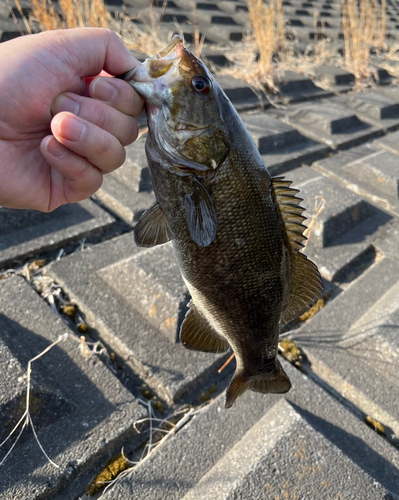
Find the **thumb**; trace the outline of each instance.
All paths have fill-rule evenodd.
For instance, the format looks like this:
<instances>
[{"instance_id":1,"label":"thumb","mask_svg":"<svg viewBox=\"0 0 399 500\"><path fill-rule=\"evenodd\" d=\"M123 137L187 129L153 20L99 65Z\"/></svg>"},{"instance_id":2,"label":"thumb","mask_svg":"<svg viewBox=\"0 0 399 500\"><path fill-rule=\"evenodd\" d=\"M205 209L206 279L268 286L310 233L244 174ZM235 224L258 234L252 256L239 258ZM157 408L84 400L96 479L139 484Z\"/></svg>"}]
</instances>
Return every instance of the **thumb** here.
<instances>
[{"instance_id":1,"label":"thumb","mask_svg":"<svg viewBox=\"0 0 399 500\"><path fill-rule=\"evenodd\" d=\"M117 35L112 30L104 28L73 28L75 29L58 30L43 32L38 35L34 35L31 37L41 37L40 44L45 46L55 56L61 58L64 64L75 76L82 77L91 77L99 75L102 70L112 75L118 75L128 71L140 63L131 55L129 51Z\"/></svg>"}]
</instances>

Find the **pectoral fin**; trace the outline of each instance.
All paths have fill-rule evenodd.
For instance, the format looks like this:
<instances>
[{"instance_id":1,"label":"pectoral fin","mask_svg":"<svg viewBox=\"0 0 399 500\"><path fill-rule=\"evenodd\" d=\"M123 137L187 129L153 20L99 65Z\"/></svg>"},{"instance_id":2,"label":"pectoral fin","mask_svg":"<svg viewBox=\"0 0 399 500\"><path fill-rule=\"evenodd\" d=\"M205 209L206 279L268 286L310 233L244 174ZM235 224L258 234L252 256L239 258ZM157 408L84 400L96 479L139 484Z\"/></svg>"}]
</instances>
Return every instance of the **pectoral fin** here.
<instances>
[{"instance_id":1,"label":"pectoral fin","mask_svg":"<svg viewBox=\"0 0 399 500\"><path fill-rule=\"evenodd\" d=\"M217 217L210 195L200 182L194 178L191 187L190 192L185 194L184 203L186 215L186 219L191 237L196 244L201 247L206 247L210 245L216 236L217 226Z\"/></svg>"},{"instance_id":2,"label":"pectoral fin","mask_svg":"<svg viewBox=\"0 0 399 500\"><path fill-rule=\"evenodd\" d=\"M186 315L181 327L180 338L182 343L187 349L205 352L221 353L227 351L229 347L229 344L226 339L217 334L204 318L200 314L194 304L190 303L189 306L190 308Z\"/></svg>"},{"instance_id":3,"label":"pectoral fin","mask_svg":"<svg viewBox=\"0 0 399 500\"><path fill-rule=\"evenodd\" d=\"M136 244L141 247L150 247L168 242L173 239L173 235L169 228L165 214L157 202L156 202L143 213L134 229L134 239Z\"/></svg>"}]
</instances>

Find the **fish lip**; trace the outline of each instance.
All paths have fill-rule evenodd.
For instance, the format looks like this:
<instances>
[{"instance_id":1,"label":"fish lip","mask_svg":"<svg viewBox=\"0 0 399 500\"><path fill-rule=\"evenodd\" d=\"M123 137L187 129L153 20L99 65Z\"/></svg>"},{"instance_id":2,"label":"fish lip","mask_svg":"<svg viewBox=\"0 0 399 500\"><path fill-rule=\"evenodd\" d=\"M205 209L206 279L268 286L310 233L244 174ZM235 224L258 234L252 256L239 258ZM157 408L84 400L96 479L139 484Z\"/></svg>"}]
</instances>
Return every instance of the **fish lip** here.
<instances>
[{"instance_id":1,"label":"fish lip","mask_svg":"<svg viewBox=\"0 0 399 500\"><path fill-rule=\"evenodd\" d=\"M160 51L159 53L155 55L152 59L173 59L180 58L184 50L183 39L179 34L175 34L172 39L168 46ZM175 49L174 56L170 57L165 57L172 53L173 49ZM182 45L178 48L179 43Z\"/></svg>"}]
</instances>

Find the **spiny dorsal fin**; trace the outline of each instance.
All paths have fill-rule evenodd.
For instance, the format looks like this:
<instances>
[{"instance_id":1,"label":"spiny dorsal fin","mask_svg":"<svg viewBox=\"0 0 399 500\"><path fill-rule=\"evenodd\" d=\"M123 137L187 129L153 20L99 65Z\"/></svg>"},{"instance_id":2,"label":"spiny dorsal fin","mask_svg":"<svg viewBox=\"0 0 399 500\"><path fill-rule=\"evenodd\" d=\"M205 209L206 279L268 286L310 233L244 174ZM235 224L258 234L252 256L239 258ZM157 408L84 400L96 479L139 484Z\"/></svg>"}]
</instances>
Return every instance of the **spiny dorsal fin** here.
<instances>
[{"instance_id":1,"label":"spiny dorsal fin","mask_svg":"<svg viewBox=\"0 0 399 500\"><path fill-rule=\"evenodd\" d=\"M305 208L299 206L299 204L303 200L295 195L300 191L295 189L290 188L291 182L285 181L283 177L272 179L273 189L279 212L289 244L291 248L291 278L289 296L287 305L282 315L281 319L284 324L305 312L316 303L322 292L323 287L321 277L315 264L307 259L306 255L299 253L303 245L303 241L307 239L303 234L306 228L302 222L307 219L301 215Z\"/></svg>"},{"instance_id":2,"label":"spiny dorsal fin","mask_svg":"<svg viewBox=\"0 0 399 500\"><path fill-rule=\"evenodd\" d=\"M134 229L134 239L136 244L141 247L151 247L156 245L165 243L173 239L173 235L169 227L165 214L157 202L156 202L148 208L141 216Z\"/></svg>"},{"instance_id":3,"label":"spiny dorsal fin","mask_svg":"<svg viewBox=\"0 0 399 500\"><path fill-rule=\"evenodd\" d=\"M180 334L180 339L184 347L191 350L195 350L205 352L221 353L227 351L229 347L228 341L223 337L216 333L213 329L198 311L194 304L190 301L189 305L189 309L182 324Z\"/></svg>"}]
</instances>

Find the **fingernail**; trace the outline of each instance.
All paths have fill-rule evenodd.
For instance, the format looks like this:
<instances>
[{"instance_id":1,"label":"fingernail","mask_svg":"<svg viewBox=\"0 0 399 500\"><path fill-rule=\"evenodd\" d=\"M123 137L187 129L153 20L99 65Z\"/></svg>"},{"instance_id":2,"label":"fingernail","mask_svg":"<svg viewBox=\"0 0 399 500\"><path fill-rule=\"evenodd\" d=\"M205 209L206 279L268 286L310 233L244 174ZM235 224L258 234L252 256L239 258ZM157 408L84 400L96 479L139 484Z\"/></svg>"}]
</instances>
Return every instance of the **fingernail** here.
<instances>
[{"instance_id":1,"label":"fingernail","mask_svg":"<svg viewBox=\"0 0 399 500\"><path fill-rule=\"evenodd\" d=\"M61 136L70 141L77 142L81 142L85 137L87 132L87 128L85 124L81 122L78 118L70 115L65 115L67 116L62 116L58 123L58 131Z\"/></svg>"},{"instance_id":2,"label":"fingernail","mask_svg":"<svg viewBox=\"0 0 399 500\"><path fill-rule=\"evenodd\" d=\"M117 94L117 90L115 88L111 83L107 81L107 78L98 78L93 81L92 87L92 91L91 93L94 98L104 101L111 101L115 98Z\"/></svg>"},{"instance_id":3,"label":"fingernail","mask_svg":"<svg viewBox=\"0 0 399 500\"><path fill-rule=\"evenodd\" d=\"M80 106L78 102L64 94L60 94L55 100L53 104L52 109L54 115L60 112L64 111L72 113L76 115L78 114Z\"/></svg>"},{"instance_id":4,"label":"fingernail","mask_svg":"<svg viewBox=\"0 0 399 500\"><path fill-rule=\"evenodd\" d=\"M68 153L68 149L58 142L55 138L51 137L45 144L45 150L49 152L52 155L58 158L62 158L66 156Z\"/></svg>"}]
</instances>

